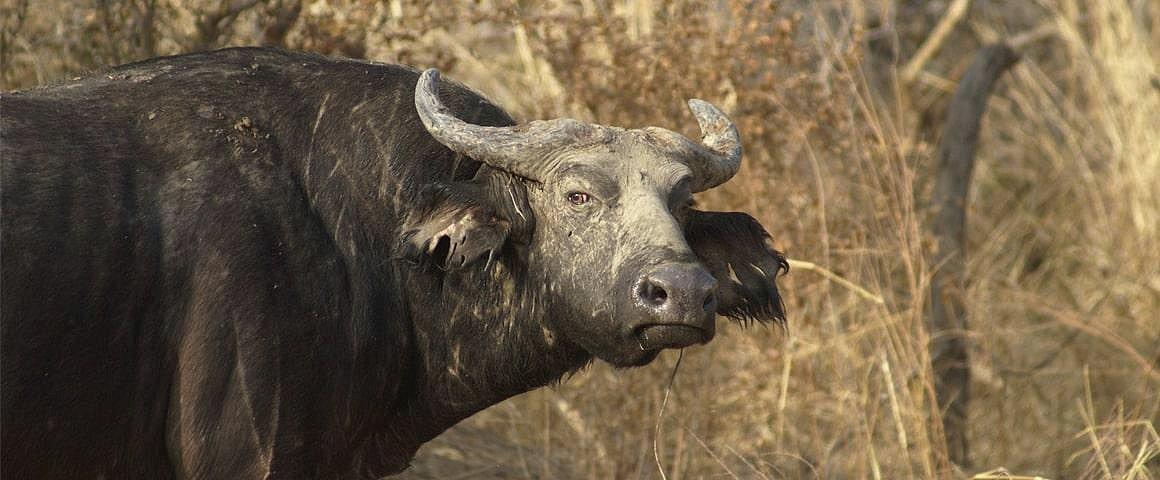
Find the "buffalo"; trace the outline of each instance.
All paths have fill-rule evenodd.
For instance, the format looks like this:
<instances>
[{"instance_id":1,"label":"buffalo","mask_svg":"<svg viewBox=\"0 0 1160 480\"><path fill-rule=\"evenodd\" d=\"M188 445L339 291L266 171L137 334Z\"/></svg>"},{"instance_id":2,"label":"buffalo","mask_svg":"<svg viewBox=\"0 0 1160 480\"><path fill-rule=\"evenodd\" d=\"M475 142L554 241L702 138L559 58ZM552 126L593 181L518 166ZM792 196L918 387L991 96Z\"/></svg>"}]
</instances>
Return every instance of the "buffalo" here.
<instances>
[{"instance_id":1,"label":"buffalo","mask_svg":"<svg viewBox=\"0 0 1160 480\"><path fill-rule=\"evenodd\" d=\"M737 128L719 109L698 99L688 103L703 133L700 142L658 127L626 129L563 119L518 124L500 108L464 86L440 80L439 72L260 48L237 48L147 60L45 87L0 95L0 301L2 363L0 465L4 478L374 478L405 470L418 447L459 421L499 401L553 382L597 359L622 368L647 364L661 351L710 341L718 314L744 322L784 322L784 310L774 280L789 267L762 227L747 214L698 211L692 195L726 182L739 170L742 150Z\"/></svg>"}]
</instances>

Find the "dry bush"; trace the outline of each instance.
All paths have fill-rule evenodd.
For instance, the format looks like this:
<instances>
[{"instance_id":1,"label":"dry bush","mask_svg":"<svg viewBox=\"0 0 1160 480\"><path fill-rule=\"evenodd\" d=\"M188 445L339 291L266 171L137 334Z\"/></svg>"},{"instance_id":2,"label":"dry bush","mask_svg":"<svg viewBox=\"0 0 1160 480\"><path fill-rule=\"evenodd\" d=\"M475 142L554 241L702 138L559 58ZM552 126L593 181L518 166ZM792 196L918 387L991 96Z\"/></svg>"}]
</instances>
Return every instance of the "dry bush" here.
<instances>
[{"instance_id":1,"label":"dry bush","mask_svg":"<svg viewBox=\"0 0 1160 480\"><path fill-rule=\"evenodd\" d=\"M1155 424L1160 417L1160 91L1160 8L1146 0L1005 2L977 1L912 83L903 84L898 74L945 10L947 2L594 0L541 3L509 0L428 4L353 0L135 0L82 2L6 0L0 47L3 88L27 86L121 61L227 44L266 44L441 68L525 118L567 116L625 126L660 125L694 135L696 128L683 100L697 96L721 105L736 119L745 141L746 162L737 180L698 199L706 207L745 210L757 216L791 257L824 266L883 299L880 304L802 268L781 280L790 313L790 329L725 327L714 343L685 352L664 411L660 411L678 354L665 354L651 367L621 372L597 364L557 386L515 398L469 419L465 432L485 432L486 442L467 441L462 433L437 440L419 454L416 476L451 477L487 462L503 464L501 476L611 478L960 478L985 469L1064 478L1156 478L1160 460ZM957 469L948 464L934 398L923 316L932 266L924 229L935 143L949 93L978 45L1004 37L1018 38L1023 59L999 84L984 123L968 216L970 340L974 378L970 418L974 468Z\"/></svg>"}]
</instances>

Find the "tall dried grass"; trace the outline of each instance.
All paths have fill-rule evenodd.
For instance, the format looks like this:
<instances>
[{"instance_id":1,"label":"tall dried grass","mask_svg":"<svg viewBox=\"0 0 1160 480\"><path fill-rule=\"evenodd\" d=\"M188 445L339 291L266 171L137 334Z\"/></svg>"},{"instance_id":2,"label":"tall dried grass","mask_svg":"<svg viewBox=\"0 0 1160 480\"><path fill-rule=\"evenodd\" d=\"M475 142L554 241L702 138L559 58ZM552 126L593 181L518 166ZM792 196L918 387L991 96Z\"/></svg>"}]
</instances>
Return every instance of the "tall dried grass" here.
<instances>
[{"instance_id":1,"label":"tall dried grass","mask_svg":"<svg viewBox=\"0 0 1160 480\"><path fill-rule=\"evenodd\" d=\"M827 268L864 292L802 268L781 280L791 315L789 330L726 328L712 344L688 350L668 392L675 352L646 368L619 372L598 364L563 383L503 403L470 419L463 428L421 452L414 476L499 475L520 478L963 478L1016 478L1006 472L1064 478L1157 478L1160 464L1160 223L1160 7L1147 0L975 2L915 75L899 75L943 13L946 3L893 0L877 2L592 0L542 3L499 0L433 5L356 0L270 1L150 0L87 2L4 0L2 77L4 88L27 86L107 64L205 46L263 43L442 68L525 118L567 116L625 126L656 124L692 134L696 130L683 99L700 96L726 108L745 138L746 163L736 181L699 199L704 206L750 211L764 223L791 257ZM974 393L970 414L974 467L956 468L948 462L933 390L923 316L931 272L924 226L938 129L949 94L976 46L1000 38L1014 38L1024 58L1000 83L984 123L968 217L970 331ZM462 471L474 459L486 459L481 470ZM494 441L465 441L474 431Z\"/></svg>"}]
</instances>

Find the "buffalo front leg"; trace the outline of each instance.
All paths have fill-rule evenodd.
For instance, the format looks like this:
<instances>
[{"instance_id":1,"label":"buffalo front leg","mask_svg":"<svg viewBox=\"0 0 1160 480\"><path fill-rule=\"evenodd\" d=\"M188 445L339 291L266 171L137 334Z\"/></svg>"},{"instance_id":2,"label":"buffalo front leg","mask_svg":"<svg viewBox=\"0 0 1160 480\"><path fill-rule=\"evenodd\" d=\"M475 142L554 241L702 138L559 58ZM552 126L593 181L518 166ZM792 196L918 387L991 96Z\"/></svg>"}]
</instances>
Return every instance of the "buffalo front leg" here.
<instances>
[{"instance_id":1,"label":"buffalo front leg","mask_svg":"<svg viewBox=\"0 0 1160 480\"><path fill-rule=\"evenodd\" d=\"M305 433L311 391L302 384L301 362L308 354L286 344L300 322L285 309L289 299L275 291L280 287L268 280L261 269L255 271L225 256L209 254L197 258L185 315L178 325L175 374L171 394L167 441L179 478L304 478L313 476Z\"/></svg>"}]
</instances>

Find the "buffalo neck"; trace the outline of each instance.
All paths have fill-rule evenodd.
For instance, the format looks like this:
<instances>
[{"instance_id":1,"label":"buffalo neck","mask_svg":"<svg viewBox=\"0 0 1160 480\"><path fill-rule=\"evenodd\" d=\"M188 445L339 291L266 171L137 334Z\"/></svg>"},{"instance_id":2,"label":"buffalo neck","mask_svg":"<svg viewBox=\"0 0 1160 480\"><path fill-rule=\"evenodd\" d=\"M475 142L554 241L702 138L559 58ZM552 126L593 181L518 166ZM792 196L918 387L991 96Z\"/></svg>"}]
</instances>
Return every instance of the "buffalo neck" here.
<instances>
[{"instance_id":1,"label":"buffalo neck","mask_svg":"<svg viewBox=\"0 0 1160 480\"><path fill-rule=\"evenodd\" d=\"M360 465L394 464L400 459L376 457L382 449L397 452L400 445L414 449L457 422L506 399L550 383L588 363L590 356L577 346L556 339L546 325L552 313L527 273L522 271L519 247L509 245L490 266L481 264L456 272L445 272L432 264L414 264L398 256L400 227L415 210L423 186L434 181L465 181L475 174L479 164L451 152L423 132L403 82L384 82L389 88L364 95L321 95L304 99L301 109L291 115L310 136L297 139L300 154L292 166L305 195L344 259L350 280L349 296L355 383L364 375L369 384L360 390L371 397L356 402L381 410L367 414L369 430L352 454ZM392 378L378 361L408 351L404 370L419 373L413 378ZM504 114L492 112L486 123L511 122Z\"/></svg>"}]
</instances>

